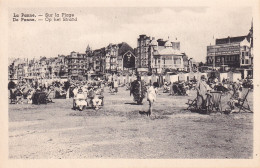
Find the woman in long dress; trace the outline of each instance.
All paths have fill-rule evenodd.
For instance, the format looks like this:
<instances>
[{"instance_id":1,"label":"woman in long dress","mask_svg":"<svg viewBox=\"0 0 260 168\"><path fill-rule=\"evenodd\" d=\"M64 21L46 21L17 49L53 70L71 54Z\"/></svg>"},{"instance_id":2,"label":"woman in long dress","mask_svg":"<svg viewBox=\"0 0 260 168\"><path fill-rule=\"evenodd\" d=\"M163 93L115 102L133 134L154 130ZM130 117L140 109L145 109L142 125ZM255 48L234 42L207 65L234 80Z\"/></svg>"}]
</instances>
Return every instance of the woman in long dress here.
<instances>
[{"instance_id":1,"label":"woman in long dress","mask_svg":"<svg viewBox=\"0 0 260 168\"><path fill-rule=\"evenodd\" d=\"M201 79L197 84L196 86L197 94L197 107L200 109L205 109L208 104L207 99L207 93L208 95L210 90L211 90L210 86L206 83L206 78L204 74L203 76L202 74Z\"/></svg>"},{"instance_id":2,"label":"woman in long dress","mask_svg":"<svg viewBox=\"0 0 260 168\"><path fill-rule=\"evenodd\" d=\"M133 93L134 101L138 102L136 103L138 104L142 104L143 99L145 98L145 94L147 91L147 90L143 81L142 82L140 75L139 77L138 75L137 80L133 81L131 84L130 93L130 97Z\"/></svg>"}]
</instances>

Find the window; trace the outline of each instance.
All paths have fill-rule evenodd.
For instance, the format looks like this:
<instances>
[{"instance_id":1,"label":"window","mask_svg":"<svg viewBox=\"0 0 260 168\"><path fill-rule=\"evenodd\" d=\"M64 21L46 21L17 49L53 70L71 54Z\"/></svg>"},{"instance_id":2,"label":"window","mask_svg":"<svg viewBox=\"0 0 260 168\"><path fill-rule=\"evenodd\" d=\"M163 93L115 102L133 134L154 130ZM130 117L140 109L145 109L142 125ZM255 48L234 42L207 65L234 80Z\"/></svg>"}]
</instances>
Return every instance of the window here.
<instances>
[{"instance_id":1,"label":"window","mask_svg":"<svg viewBox=\"0 0 260 168\"><path fill-rule=\"evenodd\" d=\"M247 58L245 61L245 64L249 64L249 60Z\"/></svg>"}]
</instances>

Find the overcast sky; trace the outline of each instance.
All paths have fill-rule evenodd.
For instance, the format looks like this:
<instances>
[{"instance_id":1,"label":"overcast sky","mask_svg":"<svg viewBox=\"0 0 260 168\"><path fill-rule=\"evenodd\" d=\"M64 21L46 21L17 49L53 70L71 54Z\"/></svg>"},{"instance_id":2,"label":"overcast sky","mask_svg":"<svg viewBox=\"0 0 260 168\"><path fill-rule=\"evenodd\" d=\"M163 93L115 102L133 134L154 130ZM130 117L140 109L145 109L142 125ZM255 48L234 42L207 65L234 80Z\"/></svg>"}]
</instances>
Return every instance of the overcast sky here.
<instances>
[{"instance_id":1,"label":"overcast sky","mask_svg":"<svg viewBox=\"0 0 260 168\"><path fill-rule=\"evenodd\" d=\"M177 38L181 43L181 50L197 61L205 61L206 55L206 46L214 43L213 38L223 38L229 36L239 36L246 35L250 29L252 18L252 10L248 7L243 7L225 8L190 7L158 8L102 8L99 7L95 8L82 8L30 9L13 9L9 11L9 57L37 58L41 56L54 57L60 54L69 55L71 51L84 52L88 44L92 49L96 49L107 46L110 43L115 43L126 42L133 48L137 47L137 39L140 34L145 34L152 37L159 38L168 39L168 35L172 39ZM77 22L33 22L29 23L21 22L12 22L13 12L21 14L21 12L28 13L42 14L49 13L73 13L77 18Z\"/></svg>"}]
</instances>

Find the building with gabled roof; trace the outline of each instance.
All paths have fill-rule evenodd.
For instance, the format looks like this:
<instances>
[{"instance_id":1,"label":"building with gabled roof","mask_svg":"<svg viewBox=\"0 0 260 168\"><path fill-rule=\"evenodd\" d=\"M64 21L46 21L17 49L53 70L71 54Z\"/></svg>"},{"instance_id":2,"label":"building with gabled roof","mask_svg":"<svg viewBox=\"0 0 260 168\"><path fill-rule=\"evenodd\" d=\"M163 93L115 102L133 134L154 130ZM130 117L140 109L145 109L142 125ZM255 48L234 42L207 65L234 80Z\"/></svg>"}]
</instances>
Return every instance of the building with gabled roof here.
<instances>
[{"instance_id":1,"label":"building with gabled roof","mask_svg":"<svg viewBox=\"0 0 260 168\"><path fill-rule=\"evenodd\" d=\"M131 64L131 68L134 68L135 66L135 60L134 49L129 45L125 42L121 42L123 43L115 44L109 44L106 48L105 50L106 54L105 63L106 61L105 68L107 73L112 73L112 74L121 72L125 69L123 68L129 68L130 64ZM131 57L131 62L129 59L129 62L124 62L124 56L126 56L126 55ZM134 58L134 63L133 61ZM126 59L125 61L127 61Z\"/></svg>"}]
</instances>

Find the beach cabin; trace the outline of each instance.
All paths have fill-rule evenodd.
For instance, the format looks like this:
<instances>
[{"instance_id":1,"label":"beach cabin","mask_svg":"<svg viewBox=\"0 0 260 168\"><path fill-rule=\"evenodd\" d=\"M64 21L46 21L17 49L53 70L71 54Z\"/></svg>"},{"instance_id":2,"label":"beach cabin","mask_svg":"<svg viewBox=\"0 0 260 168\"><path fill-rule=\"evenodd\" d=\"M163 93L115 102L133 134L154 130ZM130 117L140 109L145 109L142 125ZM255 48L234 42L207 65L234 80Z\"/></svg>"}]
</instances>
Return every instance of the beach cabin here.
<instances>
[{"instance_id":1,"label":"beach cabin","mask_svg":"<svg viewBox=\"0 0 260 168\"><path fill-rule=\"evenodd\" d=\"M183 82L189 81L190 78L188 73L180 73L178 74L179 78L178 80L181 81L185 81Z\"/></svg>"},{"instance_id":2,"label":"beach cabin","mask_svg":"<svg viewBox=\"0 0 260 168\"><path fill-rule=\"evenodd\" d=\"M237 82L242 79L242 75L241 72L231 72L231 70L228 74L229 81L233 82Z\"/></svg>"},{"instance_id":3,"label":"beach cabin","mask_svg":"<svg viewBox=\"0 0 260 168\"><path fill-rule=\"evenodd\" d=\"M165 76L165 81L168 82L175 83L173 82L178 82L179 78L179 75L175 73L167 73Z\"/></svg>"}]
</instances>

